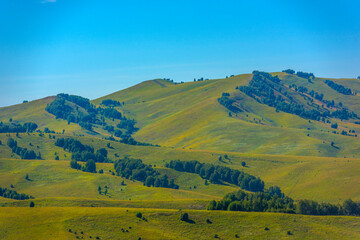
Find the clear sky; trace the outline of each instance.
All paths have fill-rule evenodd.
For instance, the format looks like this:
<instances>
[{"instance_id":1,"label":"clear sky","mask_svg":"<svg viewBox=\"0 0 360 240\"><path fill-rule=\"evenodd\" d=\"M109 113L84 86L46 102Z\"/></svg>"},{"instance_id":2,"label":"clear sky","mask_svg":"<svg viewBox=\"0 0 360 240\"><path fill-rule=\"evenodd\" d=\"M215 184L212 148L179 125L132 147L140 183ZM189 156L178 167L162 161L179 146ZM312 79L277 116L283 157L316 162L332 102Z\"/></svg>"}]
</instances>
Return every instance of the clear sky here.
<instances>
[{"instance_id":1,"label":"clear sky","mask_svg":"<svg viewBox=\"0 0 360 240\"><path fill-rule=\"evenodd\" d=\"M176 81L190 81L196 78L218 78L233 74L249 73L256 69L266 71L280 71L288 67L300 71L313 72L316 76L327 77L356 77L360 75L360 1L307 0L291 1L225 1L185 1L168 1L74 0L0 0L0 106L4 106L19 103L23 100L32 100L63 92L80 95L92 99L133 85L145 80L157 78L170 78Z\"/></svg>"}]
</instances>

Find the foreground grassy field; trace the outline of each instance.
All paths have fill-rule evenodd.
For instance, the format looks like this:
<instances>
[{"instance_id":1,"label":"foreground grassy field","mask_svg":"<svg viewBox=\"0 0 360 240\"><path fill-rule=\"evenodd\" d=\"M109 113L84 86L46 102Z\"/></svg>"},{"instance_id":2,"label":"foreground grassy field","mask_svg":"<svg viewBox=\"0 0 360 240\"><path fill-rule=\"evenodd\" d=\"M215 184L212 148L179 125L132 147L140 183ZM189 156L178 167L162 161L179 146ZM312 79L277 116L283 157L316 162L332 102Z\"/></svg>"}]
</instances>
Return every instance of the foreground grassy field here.
<instances>
[{"instance_id":1,"label":"foreground grassy field","mask_svg":"<svg viewBox=\"0 0 360 240\"><path fill-rule=\"evenodd\" d=\"M185 211L157 209L104 208L44 207L36 208L0 208L0 239L75 239L77 237L85 239L131 239L215 239L215 235L220 239L343 239L360 239L360 217L322 217L269 213L228 212L216 211L186 210L193 223L189 223L180 221L180 215ZM147 220L141 220L135 216L139 211ZM211 224L205 222L210 218ZM266 226L270 230L265 230Z\"/></svg>"}]
</instances>

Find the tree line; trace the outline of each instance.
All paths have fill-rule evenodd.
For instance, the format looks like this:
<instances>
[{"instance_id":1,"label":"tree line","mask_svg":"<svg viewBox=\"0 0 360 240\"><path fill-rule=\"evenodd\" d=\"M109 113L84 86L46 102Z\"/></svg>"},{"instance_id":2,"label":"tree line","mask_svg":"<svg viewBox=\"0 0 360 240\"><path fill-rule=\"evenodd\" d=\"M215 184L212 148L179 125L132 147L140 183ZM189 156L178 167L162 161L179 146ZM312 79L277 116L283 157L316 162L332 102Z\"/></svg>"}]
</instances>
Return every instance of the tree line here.
<instances>
[{"instance_id":1,"label":"tree line","mask_svg":"<svg viewBox=\"0 0 360 240\"><path fill-rule=\"evenodd\" d=\"M13 199L18 200L34 199L34 197L27 195L23 193L18 193L14 190L9 189L0 187L0 195L1 197Z\"/></svg>"},{"instance_id":2,"label":"tree line","mask_svg":"<svg viewBox=\"0 0 360 240\"><path fill-rule=\"evenodd\" d=\"M32 132L36 130L38 126L36 123L31 122L27 122L22 125L23 124L13 123L3 123L1 120L0 125L0 133L17 133Z\"/></svg>"},{"instance_id":3,"label":"tree line","mask_svg":"<svg viewBox=\"0 0 360 240\"><path fill-rule=\"evenodd\" d=\"M325 80L325 82L328 86L336 91L345 95L352 95L352 90L349 88L347 88L330 80Z\"/></svg>"},{"instance_id":4,"label":"tree line","mask_svg":"<svg viewBox=\"0 0 360 240\"><path fill-rule=\"evenodd\" d=\"M264 192L250 193L240 190L235 193L230 193L225 196L222 200L218 201L212 200L206 209L211 210L220 210L237 211L272 212L295 213L295 205L293 199L282 195L280 196L272 191Z\"/></svg>"},{"instance_id":5,"label":"tree line","mask_svg":"<svg viewBox=\"0 0 360 240\"><path fill-rule=\"evenodd\" d=\"M29 150L26 148L19 147L17 141L12 138L10 138L7 140L7 144L12 150L12 152L20 156L22 160L23 159L41 159L41 153L36 154L35 151L31 150Z\"/></svg>"},{"instance_id":6,"label":"tree line","mask_svg":"<svg viewBox=\"0 0 360 240\"><path fill-rule=\"evenodd\" d=\"M250 193L240 190L237 192L227 194L222 200L218 201L212 200L208 206L207 210L224 210L233 211L266 212L278 212L309 215L341 215L360 216L360 203L353 202L351 199L344 201L342 205L338 204L337 205L328 203L320 203L310 200L300 200L296 202L292 199L279 193L279 192L269 188L267 192Z\"/></svg>"},{"instance_id":7,"label":"tree line","mask_svg":"<svg viewBox=\"0 0 360 240\"><path fill-rule=\"evenodd\" d=\"M165 167L173 169L177 171L184 172L195 173L199 175L204 179L206 179L213 183L218 184L224 182L236 185L246 190L256 192L262 192L264 189L264 183L261 179L251 175L238 170L233 169L223 166L206 163L201 163L195 160L189 161L171 160L170 162L166 163Z\"/></svg>"},{"instance_id":8,"label":"tree line","mask_svg":"<svg viewBox=\"0 0 360 240\"><path fill-rule=\"evenodd\" d=\"M114 166L118 176L123 177L127 179L133 179L144 183L145 186L151 187L158 187L178 189L180 187L174 183L174 179L169 180L167 174L161 175L157 170L153 169L151 165L147 165L143 163L141 159L133 159L125 157L114 162Z\"/></svg>"}]
</instances>

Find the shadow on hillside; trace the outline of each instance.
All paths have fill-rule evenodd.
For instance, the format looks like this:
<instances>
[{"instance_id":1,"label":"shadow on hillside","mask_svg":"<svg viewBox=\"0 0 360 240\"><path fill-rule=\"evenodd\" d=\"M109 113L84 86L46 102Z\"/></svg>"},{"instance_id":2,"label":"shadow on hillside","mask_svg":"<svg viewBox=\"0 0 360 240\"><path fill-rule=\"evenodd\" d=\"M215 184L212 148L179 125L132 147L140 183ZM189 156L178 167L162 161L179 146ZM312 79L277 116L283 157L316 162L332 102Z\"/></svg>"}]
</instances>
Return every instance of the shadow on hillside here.
<instances>
[{"instance_id":1,"label":"shadow on hillside","mask_svg":"<svg viewBox=\"0 0 360 240\"><path fill-rule=\"evenodd\" d=\"M195 224L196 222L193 220L189 219L186 221L184 221L191 224Z\"/></svg>"}]
</instances>

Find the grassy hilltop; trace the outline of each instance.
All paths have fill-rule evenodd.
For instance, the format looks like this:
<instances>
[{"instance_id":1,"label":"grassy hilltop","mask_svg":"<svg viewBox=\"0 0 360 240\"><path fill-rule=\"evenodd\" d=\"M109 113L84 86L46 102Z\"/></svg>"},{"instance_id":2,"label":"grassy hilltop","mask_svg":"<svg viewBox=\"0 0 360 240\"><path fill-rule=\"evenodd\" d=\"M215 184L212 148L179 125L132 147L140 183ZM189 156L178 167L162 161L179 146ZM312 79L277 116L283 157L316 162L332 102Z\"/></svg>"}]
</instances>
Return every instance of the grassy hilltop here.
<instances>
[{"instance_id":1,"label":"grassy hilltop","mask_svg":"<svg viewBox=\"0 0 360 240\"><path fill-rule=\"evenodd\" d=\"M291 239L360 239L360 217L341 216L308 216L295 214L213 211L205 210L211 200L221 200L226 194L240 190L239 186L225 182L217 183L208 181L194 173L176 171L165 166L170 160L195 161L236 169L260 178L264 181L266 189L275 185L279 186L283 193L297 201L303 199L338 204L349 198L360 202L360 160L359 156L360 146L360 79L303 78L293 74L275 72L270 75L279 77L266 82L272 87L277 98L283 97L286 103L292 102L302 106L305 111L330 112L330 117L311 119L280 110L264 100L264 96L247 94L240 90L251 85L254 74L244 74L222 79L177 83L162 79L150 80L89 102L89 106L79 105L70 99L61 100L74 119L58 117L46 110L60 98L55 96L7 107L0 108L0 121L5 125L30 123L37 123L37 132L0 132L0 186L36 197L28 200L16 200L0 197L0 234L0 239L74 239L78 238L124 239L210 239L218 235L219 239ZM109 162L128 157L141 160L160 174L165 174L178 185L179 189L146 186L143 182L125 178L117 175L113 163L96 162L97 174L69 168L73 153L55 145L58 138L72 138L94 149L94 153L101 148L106 149ZM15 139L18 147L41 154L41 159L25 159L7 144L9 138ZM344 109L355 116L342 119L331 113ZM343 89L329 87L327 80L350 89L352 94L345 95ZM182 212L188 212L194 224L179 221ZM104 100L110 100L119 103L109 107L104 105ZM142 212L147 221L136 217L136 212ZM115 109L120 117L105 111ZM132 118L136 121L135 125L127 126ZM28 207L31 201L35 203L34 209ZM232 103L223 104L223 99ZM114 133L120 129L121 135Z\"/></svg>"},{"instance_id":2,"label":"grassy hilltop","mask_svg":"<svg viewBox=\"0 0 360 240\"><path fill-rule=\"evenodd\" d=\"M282 112L277 112L272 108L257 102L234 88L238 86L247 85L252 77L249 73L224 79L174 84L165 80L158 80L148 81L122 91L117 92L93 101L96 105L105 99L112 99L126 103L118 109L128 113L137 120L140 129L135 135L137 140L158 144L162 146L171 146L181 148L214 150L287 155L332 156L343 156L356 157L356 153L359 149L359 139L346 137L333 134L329 124L319 123L315 121L310 122L295 115ZM340 101L355 113L360 113L358 107L359 96L344 96L330 88L320 79L314 79L312 85L305 79L282 73L273 73L273 75L279 75L285 85L297 83L318 91L325 89L324 94L326 98ZM224 91L236 96L240 101L246 111L229 117L227 109L219 104L217 100ZM360 130L358 125L351 123L343 123L344 129L353 129ZM334 148L329 145L333 140L340 148ZM358 89L358 85L354 85L354 89ZM352 81L357 82L354 78Z\"/></svg>"}]
</instances>

